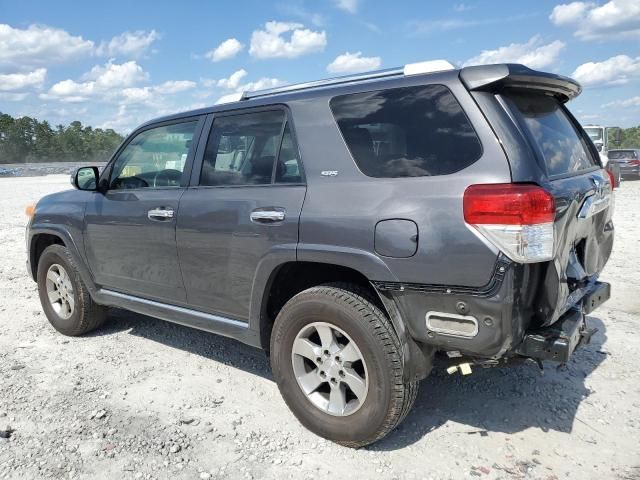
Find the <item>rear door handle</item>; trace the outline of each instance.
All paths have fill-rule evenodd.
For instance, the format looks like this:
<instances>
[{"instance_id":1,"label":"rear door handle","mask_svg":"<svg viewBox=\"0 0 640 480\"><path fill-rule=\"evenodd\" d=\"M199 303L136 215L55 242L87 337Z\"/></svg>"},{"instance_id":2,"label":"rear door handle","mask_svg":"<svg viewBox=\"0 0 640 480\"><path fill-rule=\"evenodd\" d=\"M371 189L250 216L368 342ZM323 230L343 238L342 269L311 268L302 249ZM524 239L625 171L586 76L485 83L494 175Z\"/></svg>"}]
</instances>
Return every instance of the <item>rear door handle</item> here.
<instances>
[{"instance_id":1,"label":"rear door handle","mask_svg":"<svg viewBox=\"0 0 640 480\"><path fill-rule=\"evenodd\" d=\"M256 209L251 212L250 217L251 222L261 224L275 224L280 223L284 221L286 217L286 212L284 208L274 207L270 207L266 208L262 208Z\"/></svg>"},{"instance_id":2,"label":"rear door handle","mask_svg":"<svg viewBox=\"0 0 640 480\"><path fill-rule=\"evenodd\" d=\"M170 208L159 207L159 208L152 209L148 211L148 219L155 221L166 221L172 219L174 216L174 210Z\"/></svg>"}]
</instances>

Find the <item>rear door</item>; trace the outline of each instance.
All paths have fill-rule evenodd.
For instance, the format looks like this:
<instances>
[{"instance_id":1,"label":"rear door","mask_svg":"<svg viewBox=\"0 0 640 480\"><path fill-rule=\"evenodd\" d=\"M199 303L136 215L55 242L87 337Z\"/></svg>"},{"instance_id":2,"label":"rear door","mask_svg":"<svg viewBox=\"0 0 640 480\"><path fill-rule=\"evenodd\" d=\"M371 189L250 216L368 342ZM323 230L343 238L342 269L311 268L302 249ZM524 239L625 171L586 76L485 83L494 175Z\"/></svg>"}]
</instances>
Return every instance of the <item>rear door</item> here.
<instances>
[{"instance_id":1,"label":"rear door","mask_svg":"<svg viewBox=\"0 0 640 480\"><path fill-rule=\"evenodd\" d=\"M181 198L176 232L179 257L189 305L196 309L240 320L248 320L253 281L260 264L274 257L281 261L295 261L298 238L298 224L306 189L303 172L292 124L284 107L262 109L216 115L204 148L200 168L194 169L191 185Z\"/></svg>"},{"instance_id":2,"label":"rear door","mask_svg":"<svg viewBox=\"0 0 640 480\"><path fill-rule=\"evenodd\" d=\"M613 242L613 224L611 220L613 207L613 194L608 174L601 166L596 150L580 126L562 103L552 96L522 90L505 94L504 98L546 174L538 182L555 197L556 211L554 234L554 259L547 267L543 296L536 312L541 323L552 323L583 296L591 281L599 275L611 254Z\"/></svg>"}]
</instances>

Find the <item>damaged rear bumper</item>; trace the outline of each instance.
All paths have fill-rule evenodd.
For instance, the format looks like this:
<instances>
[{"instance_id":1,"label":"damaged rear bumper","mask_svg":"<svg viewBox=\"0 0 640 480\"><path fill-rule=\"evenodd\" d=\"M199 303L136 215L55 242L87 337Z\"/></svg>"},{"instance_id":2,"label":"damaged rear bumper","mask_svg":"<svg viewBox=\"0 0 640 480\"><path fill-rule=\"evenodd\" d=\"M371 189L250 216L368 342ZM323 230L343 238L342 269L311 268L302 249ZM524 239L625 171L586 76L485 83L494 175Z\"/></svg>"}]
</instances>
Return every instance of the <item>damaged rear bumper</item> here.
<instances>
[{"instance_id":1,"label":"damaged rear bumper","mask_svg":"<svg viewBox=\"0 0 640 480\"><path fill-rule=\"evenodd\" d=\"M527 331L521 344L516 350L517 354L527 357L542 360L548 360L566 363L576 348L580 345L588 342L596 330L587 328L585 315L590 313L610 298L610 284L603 282L595 282L582 299L580 303L566 313L556 322L548 327Z\"/></svg>"}]
</instances>

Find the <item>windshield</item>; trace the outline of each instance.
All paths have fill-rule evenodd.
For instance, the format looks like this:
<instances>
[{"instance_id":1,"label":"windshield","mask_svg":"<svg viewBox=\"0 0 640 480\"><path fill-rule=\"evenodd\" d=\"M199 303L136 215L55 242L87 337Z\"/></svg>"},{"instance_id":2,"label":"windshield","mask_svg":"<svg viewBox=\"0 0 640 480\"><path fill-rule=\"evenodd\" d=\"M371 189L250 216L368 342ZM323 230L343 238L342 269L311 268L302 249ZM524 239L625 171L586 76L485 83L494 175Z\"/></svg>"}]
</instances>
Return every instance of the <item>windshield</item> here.
<instances>
[{"instance_id":1,"label":"windshield","mask_svg":"<svg viewBox=\"0 0 640 480\"><path fill-rule=\"evenodd\" d=\"M595 142L598 141L602 142L603 136L603 128L601 127L584 127L584 129L587 133L591 140Z\"/></svg>"},{"instance_id":2,"label":"windshield","mask_svg":"<svg viewBox=\"0 0 640 480\"><path fill-rule=\"evenodd\" d=\"M513 103L532 139L536 144L546 165L549 176L553 176L582 171L598 165L598 161L591 152L587 143L573 123L569 115L563 107L555 98L541 94L521 93L512 93L507 96Z\"/></svg>"}]
</instances>

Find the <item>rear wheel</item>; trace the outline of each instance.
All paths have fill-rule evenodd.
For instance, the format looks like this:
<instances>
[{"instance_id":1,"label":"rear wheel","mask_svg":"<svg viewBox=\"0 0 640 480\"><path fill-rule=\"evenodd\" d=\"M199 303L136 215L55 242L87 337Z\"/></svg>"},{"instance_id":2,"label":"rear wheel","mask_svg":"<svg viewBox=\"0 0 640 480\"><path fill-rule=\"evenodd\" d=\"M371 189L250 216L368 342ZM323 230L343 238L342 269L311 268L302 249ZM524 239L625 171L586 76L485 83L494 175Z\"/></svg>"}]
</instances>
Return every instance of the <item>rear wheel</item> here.
<instances>
[{"instance_id":1,"label":"rear wheel","mask_svg":"<svg viewBox=\"0 0 640 480\"><path fill-rule=\"evenodd\" d=\"M37 279L39 295L43 309L51 325L61 333L70 336L76 336L84 334L100 326L106 318L106 308L93 302L78 272L72 256L64 246L55 244L46 248L40 257L38 264Z\"/></svg>"},{"instance_id":2,"label":"rear wheel","mask_svg":"<svg viewBox=\"0 0 640 480\"><path fill-rule=\"evenodd\" d=\"M416 398L418 384L404 382L400 342L387 317L358 287L340 283L310 288L293 297L281 310L276 320L271 339L271 358L274 376L287 405L304 426L321 436L345 446L360 447L381 439L397 426L410 410Z\"/></svg>"}]
</instances>

